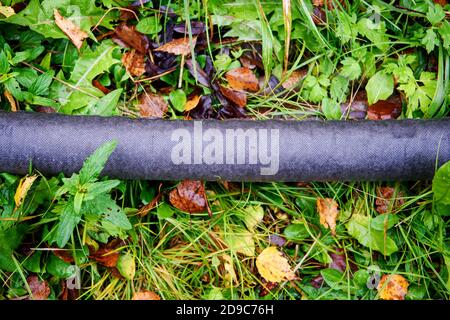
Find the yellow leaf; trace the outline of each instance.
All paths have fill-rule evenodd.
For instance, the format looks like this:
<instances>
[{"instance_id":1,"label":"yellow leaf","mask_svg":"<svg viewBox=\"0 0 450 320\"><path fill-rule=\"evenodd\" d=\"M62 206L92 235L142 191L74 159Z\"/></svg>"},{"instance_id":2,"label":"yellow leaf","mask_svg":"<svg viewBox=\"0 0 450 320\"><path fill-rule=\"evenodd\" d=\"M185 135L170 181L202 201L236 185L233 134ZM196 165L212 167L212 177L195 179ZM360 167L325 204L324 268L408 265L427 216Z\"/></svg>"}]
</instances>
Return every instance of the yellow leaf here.
<instances>
[{"instance_id":1,"label":"yellow leaf","mask_svg":"<svg viewBox=\"0 0 450 320\"><path fill-rule=\"evenodd\" d=\"M138 292L137 292L133 295L132 300L161 300L160 296L157 294L153 292L146 290Z\"/></svg>"},{"instance_id":2,"label":"yellow leaf","mask_svg":"<svg viewBox=\"0 0 450 320\"><path fill-rule=\"evenodd\" d=\"M272 246L267 248L263 250L256 260L256 265L259 273L266 281L271 282L280 282L297 279L294 273L291 269L289 264L287 260L283 255L276 247Z\"/></svg>"},{"instance_id":3,"label":"yellow leaf","mask_svg":"<svg viewBox=\"0 0 450 320\"><path fill-rule=\"evenodd\" d=\"M332 199L328 198L317 198L317 209L319 213L320 217L320 223L326 228L330 228L332 234L335 235L336 222L339 212L338 205L336 201Z\"/></svg>"},{"instance_id":4,"label":"yellow leaf","mask_svg":"<svg viewBox=\"0 0 450 320\"><path fill-rule=\"evenodd\" d=\"M393 274L391 275L384 275L381 280L377 288L380 298L384 300L404 300L406 293L407 295L408 289L407 291L409 285L408 281L402 276L397 274Z\"/></svg>"},{"instance_id":5,"label":"yellow leaf","mask_svg":"<svg viewBox=\"0 0 450 320\"><path fill-rule=\"evenodd\" d=\"M13 112L17 112L18 111L16 103L14 98L9 91L5 90L4 93L4 95L10 104L12 113Z\"/></svg>"},{"instance_id":6,"label":"yellow leaf","mask_svg":"<svg viewBox=\"0 0 450 320\"><path fill-rule=\"evenodd\" d=\"M15 14L15 12L13 8L8 6L1 6L0 4L0 14L6 17L7 18Z\"/></svg>"},{"instance_id":7,"label":"yellow leaf","mask_svg":"<svg viewBox=\"0 0 450 320\"><path fill-rule=\"evenodd\" d=\"M21 179L17 188L16 191L14 198L16 206L17 207L19 207L23 202L29 190L36 179L38 177L35 175L31 176L28 176Z\"/></svg>"},{"instance_id":8,"label":"yellow leaf","mask_svg":"<svg viewBox=\"0 0 450 320\"><path fill-rule=\"evenodd\" d=\"M54 9L54 13L55 23L71 41L77 49L80 49L82 45L84 39L88 37L88 34L70 20L62 16L57 9Z\"/></svg>"},{"instance_id":9,"label":"yellow leaf","mask_svg":"<svg viewBox=\"0 0 450 320\"><path fill-rule=\"evenodd\" d=\"M197 95L196 95L190 99L186 102L184 107L184 111L189 111L195 108L198 104L200 100L201 96Z\"/></svg>"},{"instance_id":10,"label":"yellow leaf","mask_svg":"<svg viewBox=\"0 0 450 320\"><path fill-rule=\"evenodd\" d=\"M249 232L242 228L238 228L229 233L225 236L225 240L230 250L243 254L252 258L255 254L255 246L253 238L253 233Z\"/></svg>"}]
</instances>

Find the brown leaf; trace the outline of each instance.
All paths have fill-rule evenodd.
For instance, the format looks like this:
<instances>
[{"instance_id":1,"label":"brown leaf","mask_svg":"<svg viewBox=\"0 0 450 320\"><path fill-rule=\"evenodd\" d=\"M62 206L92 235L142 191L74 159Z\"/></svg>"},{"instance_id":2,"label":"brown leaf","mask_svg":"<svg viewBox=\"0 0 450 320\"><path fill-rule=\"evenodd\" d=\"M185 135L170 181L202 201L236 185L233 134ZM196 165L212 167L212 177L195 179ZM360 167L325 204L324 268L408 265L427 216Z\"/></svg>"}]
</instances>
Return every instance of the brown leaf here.
<instances>
[{"instance_id":1,"label":"brown leaf","mask_svg":"<svg viewBox=\"0 0 450 320\"><path fill-rule=\"evenodd\" d=\"M78 50L80 49L83 43L83 40L87 38L88 34L70 20L62 16L57 9L54 9L54 16L56 25L62 30L64 34L68 37Z\"/></svg>"},{"instance_id":2,"label":"brown leaf","mask_svg":"<svg viewBox=\"0 0 450 320\"><path fill-rule=\"evenodd\" d=\"M188 99L184 107L184 111L187 112L194 109L198 104L201 98L202 97L198 95L194 95L194 96Z\"/></svg>"},{"instance_id":3,"label":"brown leaf","mask_svg":"<svg viewBox=\"0 0 450 320\"><path fill-rule=\"evenodd\" d=\"M46 106L37 106L35 110L36 112L43 113L56 113L56 110L54 108Z\"/></svg>"},{"instance_id":4,"label":"brown leaf","mask_svg":"<svg viewBox=\"0 0 450 320\"><path fill-rule=\"evenodd\" d=\"M125 22L116 27L115 32L116 37L113 39L122 46L127 47L134 48L138 52L145 55L147 53L149 46L149 42L147 37L141 33L137 31L135 26L128 26Z\"/></svg>"},{"instance_id":5,"label":"brown leaf","mask_svg":"<svg viewBox=\"0 0 450 320\"><path fill-rule=\"evenodd\" d=\"M383 275L377 288L380 298L384 300L404 300L407 293L409 284L407 280L403 276L396 274L390 275Z\"/></svg>"},{"instance_id":6,"label":"brown leaf","mask_svg":"<svg viewBox=\"0 0 450 320\"><path fill-rule=\"evenodd\" d=\"M443 7L447 5L448 3L448 1L446 0L434 0L434 3L439 4Z\"/></svg>"},{"instance_id":7,"label":"brown leaf","mask_svg":"<svg viewBox=\"0 0 450 320\"><path fill-rule=\"evenodd\" d=\"M162 196L162 194L160 191L148 204L139 209L138 214L140 217L144 217L145 216L158 205L158 203L160 200ZM161 185L160 183L160 189L161 187L162 183Z\"/></svg>"},{"instance_id":8,"label":"brown leaf","mask_svg":"<svg viewBox=\"0 0 450 320\"><path fill-rule=\"evenodd\" d=\"M304 79L307 74L307 69L299 69L301 70L296 70L292 72L290 76L282 83L282 87L285 89L289 90L293 89L299 85L300 81Z\"/></svg>"},{"instance_id":9,"label":"brown leaf","mask_svg":"<svg viewBox=\"0 0 450 320\"><path fill-rule=\"evenodd\" d=\"M242 108L246 107L247 101L247 95L244 91L239 91L227 88L228 87L219 86L220 91L222 94L224 96L229 100L238 106Z\"/></svg>"},{"instance_id":10,"label":"brown leaf","mask_svg":"<svg viewBox=\"0 0 450 320\"><path fill-rule=\"evenodd\" d=\"M264 249L256 259L256 266L260 274L266 281L271 282L281 282L291 280L293 280L297 278L294 273L291 269L287 259L283 256L282 252L277 249L277 247L271 246Z\"/></svg>"},{"instance_id":11,"label":"brown leaf","mask_svg":"<svg viewBox=\"0 0 450 320\"><path fill-rule=\"evenodd\" d=\"M142 117L151 118L163 118L166 113L168 109L168 104L161 95L145 92L140 95L138 108Z\"/></svg>"},{"instance_id":12,"label":"brown leaf","mask_svg":"<svg viewBox=\"0 0 450 320\"><path fill-rule=\"evenodd\" d=\"M61 292L58 298L60 299L58 300L77 300L79 297L79 289L70 289L67 285L67 281L65 280L63 280L60 282L61 286Z\"/></svg>"},{"instance_id":13,"label":"brown leaf","mask_svg":"<svg viewBox=\"0 0 450 320\"><path fill-rule=\"evenodd\" d=\"M399 117L402 111L402 104L401 99L399 95L396 95L391 97L387 100L378 101L378 102L368 107L368 119L373 120L382 120L395 119Z\"/></svg>"},{"instance_id":14,"label":"brown leaf","mask_svg":"<svg viewBox=\"0 0 450 320\"><path fill-rule=\"evenodd\" d=\"M175 39L155 49L155 51L160 51L170 53L176 55L189 55L191 52L191 46L195 48L196 41L196 37L193 37L193 41L191 45L190 41L188 37L184 38Z\"/></svg>"},{"instance_id":15,"label":"brown leaf","mask_svg":"<svg viewBox=\"0 0 450 320\"><path fill-rule=\"evenodd\" d=\"M170 192L169 199L171 204L177 208L181 210L186 212L193 213L205 212L207 209L207 202L204 187L201 181L184 180L174 189Z\"/></svg>"},{"instance_id":16,"label":"brown leaf","mask_svg":"<svg viewBox=\"0 0 450 320\"><path fill-rule=\"evenodd\" d=\"M90 258L92 258L99 263L104 266L110 268L116 267L118 260L119 256L119 252L116 250L122 243L122 241L115 239L105 245L103 245L96 251L92 254L91 253Z\"/></svg>"},{"instance_id":17,"label":"brown leaf","mask_svg":"<svg viewBox=\"0 0 450 320\"><path fill-rule=\"evenodd\" d=\"M332 234L335 235L336 222L339 212L338 205L336 201L330 198L317 198L317 209L319 213L320 217L320 224L324 226L325 228L330 229Z\"/></svg>"},{"instance_id":18,"label":"brown leaf","mask_svg":"<svg viewBox=\"0 0 450 320\"><path fill-rule=\"evenodd\" d=\"M11 93L7 90L5 88L4 93L4 95L8 101L10 105L11 109L12 112L16 112L18 111L16 103L14 98Z\"/></svg>"},{"instance_id":19,"label":"brown leaf","mask_svg":"<svg viewBox=\"0 0 450 320\"><path fill-rule=\"evenodd\" d=\"M60 250L54 250L52 251L54 255L66 262L69 263L73 263L74 261L74 259L72 255L72 251L70 250L66 250L62 249Z\"/></svg>"},{"instance_id":20,"label":"brown leaf","mask_svg":"<svg viewBox=\"0 0 450 320\"><path fill-rule=\"evenodd\" d=\"M110 90L104 86L97 80L93 80L92 82L93 86L102 91L105 95L111 92L110 91Z\"/></svg>"},{"instance_id":21,"label":"brown leaf","mask_svg":"<svg viewBox=\"0 0 450 320\"><path fill-rule=\"evenodd\" d=\"M396 209L404 204L404 200L402 198L404 193L400 192L396 193L394 188L390 187L378 187L377 190L377 197L375 201L376 209L379 214L383 214L391 212L396 210Z\"/></svg>"},{"instance_id":22,"label":"brown leaf","mask_svg":"<svg viewBox=\"0 0 450 320\"><path fill-rule=\"evenodd\" d=\"M133 294L132 300L161 300L160 296L157 294L153 292L146 290L138 292L137 292Z\"/></svg>"},{"instance_id":23,"label":"brown leaf","mask_svg":"<svg viewBox=\"0 0 450 320\"><path fill-rule=\"evenodd\" d=\"M347 266L346 261L346 257L344 253L343 254L343 249L339 248L337 248L336 251L336 253L331 253L329 254L332 260L328 267L332 269L335 269L340 271L343 272L345 271Z\"/></svg>"},{"instance_id":24,"label":"brown leaf","mask_svg":"<svg viewBox=\"0 0 450 320\"><path fill-rule=\"evenodd\" d=\"M260 292L259 295L261 297L263 297L270 293L270 292L278 286L278 283L274 282L268 282L263 279Z\"/></svg>"},{"instance_id":25,"label":"brown leaf","mask_svg":"<svg viewBox=\"0 0 450 320\"><path fill-rule=\"evenodd\" d=\"M225 76L231 88L237 90L244 90L248 91L255 92L259 90L259 82L257 78L253 72L249 69L245 67L239 67L241 68L236 68L229 71L225 74Z\"/></svg>"},{"instance_id":26,"label":"brown leaf","mask_svg":"<svg viewBox=\"0 0 450 320\"><path fill-rule=\"evenodd\" d=\"M355 95L350 97L349 101L341 104L341 111L344 115L350 119L365 119L367 115L368 104L367 97L365 90L359 90Z\"/></svg>"},{"instance_id":27,"label":"brown leaf","mask_svg":"<svg viewBox=\"0 0 450 320\"><path fill-rule=\"evenodd\" d=\"M32 295L31 299L36 300L46 300L50 294L51 292L48 282L44 280L40 281L38 277L34 275L28 277L27 280L28 285L30 288Z\"/></svg>"},{"instance_id":28,"label":"brown leaf","mask_svg":"<svg viewBox=\"0 0 450 320\"><path fill-rule=\"evenodd\" d=\"M133 49L133 50L126 52L122 57L122 62L126 69L132 76L136 76L138 77L144 74L145 70L145 58L144 54L140 53Z\"/></svg>"}]
</instances>

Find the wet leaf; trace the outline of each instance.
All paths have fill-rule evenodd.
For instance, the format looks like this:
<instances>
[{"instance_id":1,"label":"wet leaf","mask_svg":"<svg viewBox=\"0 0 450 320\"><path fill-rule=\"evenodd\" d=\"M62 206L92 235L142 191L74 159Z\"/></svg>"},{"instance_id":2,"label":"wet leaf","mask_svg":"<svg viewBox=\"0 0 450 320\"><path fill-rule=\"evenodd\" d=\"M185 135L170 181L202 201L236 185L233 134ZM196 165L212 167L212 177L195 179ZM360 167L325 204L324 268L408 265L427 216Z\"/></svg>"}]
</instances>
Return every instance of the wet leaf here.
<instances>
[{"instance_id":1,"label":"wet leaf","mask_svg":"<svg viewBox=\"0 0 450 320\"><path fill-rule=\"evenodd\" d=\"M378 187L377 190L377 197L375 201L376 210L379 214L383 214L395 211L404 204L404 200L402 198L404 193L398 192L393 188L391 187Z\"/></svg>"},{"instance_id":2,"label":"wet leaf","mask_svg":"<svg viewBox=\"0 0 450 320\"><path fill-rule=\"evenodd\" d=\"M116 27L115 32L116 37L113 39L118 43L123 46L133 48L138 52L145 55L149 48L149 42L146 36L141 33L137 31L135 26L128 26L125 22Z\"/></svg>"},{"instance_id":3,"label":"wet leaf","mask_svg":"<svg viewBox=\"0 0 450 320\"><path fill-rule=\"evenodd\" d=\"M38 277L34 275L28 277L27 280L28 285L31 291L32 295L30 298L33 300L46 300L49 296L51 292L48 282L44 280L40 281Z\"/></svg>"},{"instance_id":4,"label":"wet leaf","mask_svg":"<svg viewBox=\"0 0 450 320\"><path fill-rule=\"evenodd\" d=\"M190 40L187 36L186 38L183 38L175 39L155 49L155 51L160 51L170 53L176 55L189 55L191 52L191 46L195 48L196 41L196 37L193 37L192 42L190 44Z\"/></svg>"},{"instance_id":5,"label":"wet leaf","mask_svg":"<svg viewBox=\"0 0 450 320\"><path fill-rule=\"evenodd\" d=\"M132 300L161 300L160 296L152 291L145 290L143 291L137 292L133 294Z\"/></svg>"},{"instance_id":6,"label":"wet leaf","mask_svg":"<svg viewBox=\"0 0 450 320\"><path fill-rule=\"evenodd\" d=\"M263 250L257 258L256 261L256 265L259 273L266 281L271 282L281 282L286 281L293 280L297 278L291 268L287 260L279 250L276 247L272 246Z\"/></svg>"},{"instance_id":7,"label":"wet leaf","mask_svg":"<svg viewBox=\"0 0 450 320\"><path fill-rule=\"evenodd\" d=\"M317 208L320 218L320 224L324 226L325 228L330 229L332 234L335 235L336 222L339 212L338 205L336 201L332 199L328 198L317 198Z\"/></svg>"},{"instance_id":8,"label":"wet leaf","mask_svg":"<svg viewBox=\"0 0 450 320\"><path fill-rule=\"evenodd\" d=\"M383 120L394 119L398 118L401 114L402 110L402 104L400 96L392 96L387 100L382 100L375 103L369 106L367 114L369 120Z\"/></svg>"},{"instance_id":9,"label":"wet leaf","mask_svg":"<svg viewBox=\"0 0 450 320\"><path fill-rule=\"evenodd\" d=\"M292 72L290 76L282 83L282 87L285 89L290 90L295 89L306 76L309 70L305 69L299 69L301 70L296 70Z\"/></svg>"},{"instance_id":10,"label":"wet leaf","mask_svg":"<svg viewBox=\"0 0 450 320\"><path fill-rule=\"evenodd\" d=\"M225 97L230 101L242 108L246 106L247 104L247 94L244 92L231 89L227 88L228 87L219 86L220 90L220 91L224 97Z\"/></svg>"},{"instance_id":11,"label":"wet leaf","mask_svg":"<svg viewBox=\"0 0 450 320\"><path fill-rule=\"evenodd\" d=\"M187 112L194 109L198 104L201 98L202 97L198 95L194 95L194 96L189 98L186 102L184 106L184 111Z\"/></svg>"},{"instance_id":12,"label":"wet leaf","mask_svg":"<svg viewBox=\"0 0 450 320\"><path fill-rule=\"evenodd\" d=\"M145 92L140 95L139 100L139 104L138 106L141 117L152 118L163 118L166 113L168 109L168 104L161 95Z\"/></svg>"},{"instance_id":13,"label":"wet leaf","mask_svg":"<svg viewBox=\"0 0 450 320\"><path fill-rule=\"evenodd\" d=\"M245 67L239 67L241 68L236 68L229 71L225 74L225 76L231 88L237 90L244 90L248 91L255 92L259 90L259 82L257 78L253 72L249 69Z\"/></svg>"},{"instance_id":14,"label":"wet leaf","mask_svg":"<svg viewBox=\"0 0 450 320\"><path fill-rule=\"evenodd\" d=\"M128 280L133 280L135 275L136 268L135 261L134 257L131 254L127 253L128 254L121 255L118 259L117 264L116 266L118 270L123 277Z\"/></svg>"},{"instance_id":15,"label":"wet leaf","mask_svg":"<svg viewBox=\"0 0 450 320\"><path fill-rule=\"evenodd\" d=\"M377 288L380 298L384 300L404 300L406 295L408 292L408 288L409 284L407 280L403 276L396 274L390 275L383 275Z\"/></svg>"},{"instance_id":16,"label":"wet leaf","mask_svg":"<svg viewBox=\"0 0 450 320\"><path fill-rule=\"evenodd\" d=\"M16 191L14 198L16 206L16 207L20 207L22 204L29 190L37 178L37 175L33 175L31 176L27 176L21 179L17 188Z\"/></svg>"},{"instance_id":17,"label":"wet leaf","mask_svg":"<svg viewBox=\"0 0 450 320\"><path fill-rule=\"evenodd\" d=\"M133 50L126 52L122 57L122 62L126 69L132 76L136 76L138 77L144 74L145 70L145 56L135 50Z\"/></svg>"},{"instance_id":18,"label":"wet leaf","mask_svg":"<svg viewBox=\"0 0 450 320\"><path fill-rule=\"evenodd\" d=\"M201 181L184 180L174 189L170 192L169 199L171 204L180 210L190 213L196 213L205 212L207 209L207 202L204 187Z\"/></svg>"},{"instance_id":19,"label":"wet leaf","mask_svg":"<svg viewBox=\"0 0 450 320\"><path fill-rule=\"evenodd\" d=\"M71 41L77 49L80 49L83 43L83 40L87 38L88 34L70 20L63 17L57 9L54 9L54 13L55 23Z\"/></svg>"}]
</instances>

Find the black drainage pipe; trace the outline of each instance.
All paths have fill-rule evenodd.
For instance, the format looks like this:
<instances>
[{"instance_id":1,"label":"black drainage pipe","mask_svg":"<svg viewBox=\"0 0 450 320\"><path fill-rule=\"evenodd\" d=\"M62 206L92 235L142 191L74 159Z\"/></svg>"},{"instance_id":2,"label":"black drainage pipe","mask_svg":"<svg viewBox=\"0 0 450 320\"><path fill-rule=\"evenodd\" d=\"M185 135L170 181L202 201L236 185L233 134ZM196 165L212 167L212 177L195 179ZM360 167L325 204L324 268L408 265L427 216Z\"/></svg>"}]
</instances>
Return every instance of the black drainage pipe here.
<instances>
[{"instance_id":1,"label":"black drainage pipe","mask_svg":"<svg viewBox=\"0 0 450 320\"><path fill-rule=\"evenodd\" d=\"M23 175L27 173L31 162L32 167L47 175L54 175L62 172L68 175L79 170L85 158L103 143L115 139L119 143L109 160L103 173L114 178L162 180L196 179L201 180L256 181L412 180L432 178L437 167L450 160L450 119L436 120L354 121L260 121L244 120L170 121L166 120L130 119L122 117L68 116L57 114L29 113L0 113L0 171Z\"/></svg>"}]
</instances>

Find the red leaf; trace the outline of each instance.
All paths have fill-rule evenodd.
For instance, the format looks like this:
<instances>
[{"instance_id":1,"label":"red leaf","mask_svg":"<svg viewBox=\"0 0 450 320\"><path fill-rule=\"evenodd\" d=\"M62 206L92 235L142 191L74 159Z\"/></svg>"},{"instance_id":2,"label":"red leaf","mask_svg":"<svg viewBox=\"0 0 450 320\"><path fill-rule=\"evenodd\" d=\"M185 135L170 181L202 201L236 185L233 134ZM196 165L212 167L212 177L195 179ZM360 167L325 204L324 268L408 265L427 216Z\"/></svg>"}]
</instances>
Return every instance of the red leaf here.
<instances>
[{"instance_id":1,"label":"red leaf","mask_svg":"<svg viewBox=\"0 0 450 320\"><path fill-rule=\"evenodd\" d=\"M32 293L32 297L30 297L31 299L36 300L46 300L50 294L51 291L48 282L44 280L40 281L38 277L34 275L27 278L27 282L29 286Z\"/></svg>"}]
</instances>

